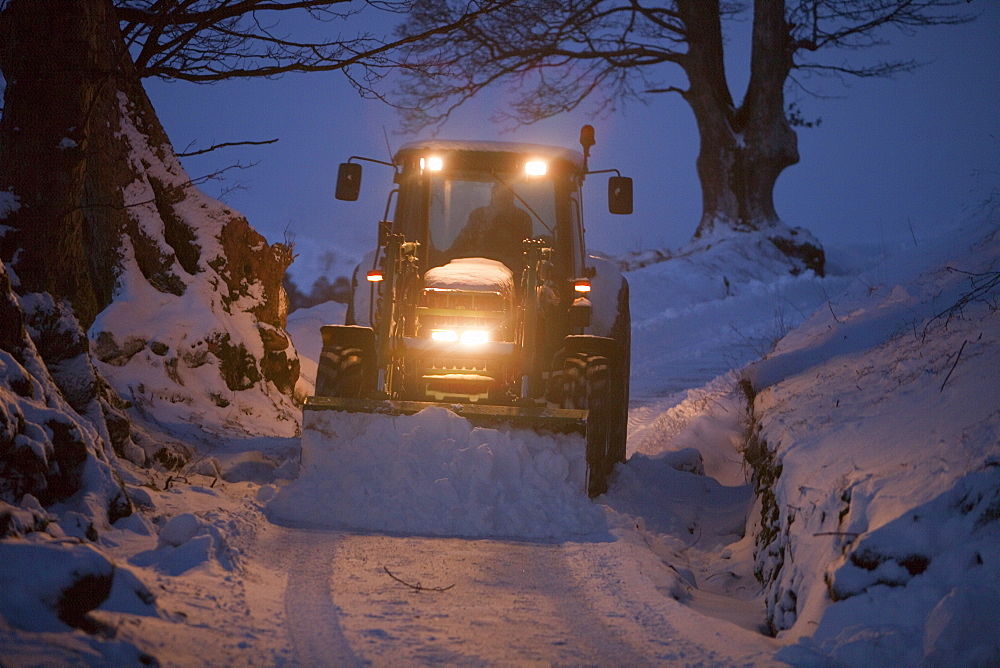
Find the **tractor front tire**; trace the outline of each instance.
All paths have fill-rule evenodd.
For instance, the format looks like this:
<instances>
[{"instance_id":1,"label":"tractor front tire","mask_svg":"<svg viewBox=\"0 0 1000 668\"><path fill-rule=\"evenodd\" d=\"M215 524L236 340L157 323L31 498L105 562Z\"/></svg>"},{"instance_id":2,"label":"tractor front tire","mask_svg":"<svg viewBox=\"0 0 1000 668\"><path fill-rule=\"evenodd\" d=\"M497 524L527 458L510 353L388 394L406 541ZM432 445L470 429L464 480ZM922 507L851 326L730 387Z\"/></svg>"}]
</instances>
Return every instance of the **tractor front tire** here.
<instances>
[{"instance_id":1,"label":"tractor front tire","mask_svg":"<svg viewBox=\"0 0 1000 668\"><path fill-rule=\"evenodd\" d=\"M374 338L371 328L340 326L323 326L322 331L324 344L319 360L315 390L316 396L339 398L364 398L373 385L374 369Z\"/></svg>"}]
</instances>

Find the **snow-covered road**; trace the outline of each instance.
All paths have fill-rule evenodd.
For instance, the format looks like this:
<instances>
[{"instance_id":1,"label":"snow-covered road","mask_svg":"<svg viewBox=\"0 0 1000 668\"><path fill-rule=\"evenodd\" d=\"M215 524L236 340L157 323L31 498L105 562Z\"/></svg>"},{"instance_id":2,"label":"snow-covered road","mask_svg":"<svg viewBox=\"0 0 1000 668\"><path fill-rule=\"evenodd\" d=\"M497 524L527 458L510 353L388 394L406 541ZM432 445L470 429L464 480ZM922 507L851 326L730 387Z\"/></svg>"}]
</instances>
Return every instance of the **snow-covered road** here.
<instances>
[{"instance_id":1,"label":"snow-covered road","mask_svg":"<svg viewBox=\"0 0 1000 668\"><path fill-rule=\"evenodd\" d=\"M471 427L454 422L453 416L431 413L419 419L382 418L376 431L366 422L363 436L354 434L350 416L323 424L352 434L351 452L369 451L389 480L396 466L406 470L408 488L395 497L396 508L385 508L388 488L403 482L373 482L354 464L326 458L305 444L306 458L326 465L314 481L308 472L264 501L272 521L258 527L257 538L243 552L250 609L278 619L284 654L299 665L504 664L512 663L630 665L764 663L775 650L774 641L761 633L764 607L752 571L752 544L742 536L753 499L737 451L743 413L731 381L723 380L711 387L631 411L630 463L620 468L611 491L593 504L579 488L532 484L538 470L554 465L533 448L572 447L551 438L536 443L517 433L504 438L476 432L490 447L439 461L441 433L452 437L448 457L472 436ZM484 489L503 489L520 494L517 503L501 504L493 494L462 499L463 517L478 517L483 535L455 536L448 527L470 527L442 504L455 490L442 497L440 471L456 471L455 463L474 455L475 465L456 469ZM377 513L356 498L345 500L336 487L374 485ZM497 538L491 530L518 527L531 538ZM336 526L345 515L373 525L359 530ZM421 531L385 532L385 524L408 523ZM417 438L428 430L437 435L426 444ZM255 593L252 580L261 581L262 592ZM664 441L677 450L662 453ZM340 512L350 502L351 514Z\"/></svg>"},{"instance_id":2,"label":"snow-covered road","mask_svg":"<svg viewBox=\"0 0 1000 668\"><path fill-rule=\"evenodd\" d=\"M285 638L298 665L540 664L660 665L666 662L731 663L758 659L769 643L759 635L736 628L724 638L702 636L686 627L684 607L670 596L677 577L643 545L611 536L578 542L548 542L396 536L270 525L245 556L254 564L282 564ZM253 587L248 584L247 595L253 600Z\"/></svg>"},{"instance_id":3,"label":"snow-covered road","mask_svg":"<svg viewBox=\"0 0 1000 668\"><path fill-rule=\"evenodd\" d=\"M778 299L796 314L818 298L814 281L764 276L741 294L714 293L704 280L674 286L683 271L661 272L646 270L633 298L634 348L633 403L629 418L629 463L618 469L609 492L594 504L583 494L580 444L518 433L484 433L443 410L394 420L321 416L303 440L303 461L297 479L262 495L255 539L241 550L252 646L265 643L275 661L303 665L482 664L534 663L624 665L769 663L778 645L762 633L764 607L753 573L753 545L743 534L754 499L739 451L746 409L725 370L755 356L754 342L776 336L773 303ZM307 362L319 352L312 338L321 322L338 314L302 313L297 344ZM698 309L666 308L641 294L651 289L661 294L687 293ZM721 309L741 325L718 328ZM789 314L782 327L800 318Z\"/></svg>"}]
</instances>

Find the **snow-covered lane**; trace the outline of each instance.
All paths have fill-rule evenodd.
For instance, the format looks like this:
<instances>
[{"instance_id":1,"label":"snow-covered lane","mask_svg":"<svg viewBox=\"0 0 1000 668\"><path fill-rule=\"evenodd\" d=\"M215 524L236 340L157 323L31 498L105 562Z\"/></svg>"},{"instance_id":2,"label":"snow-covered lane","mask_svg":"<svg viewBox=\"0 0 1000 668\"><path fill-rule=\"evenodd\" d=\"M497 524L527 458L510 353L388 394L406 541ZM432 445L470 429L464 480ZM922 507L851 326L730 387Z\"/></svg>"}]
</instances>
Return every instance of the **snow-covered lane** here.
<instances>
[{"instance_id":1,"label":"snow-covered lane","mask_svg":"<svg viewBox=\"0 0 1000 668\"><path fill-rule=\"evenodd\" d=\"M759 660L768 646L768 639L736 627L724 640L690 627L691 611L669 596L676 582L670 571L644 544L638 533L622 528L621 537L554 543L369 534L271 525L260 535L248 557L258 566L273 565L283 604L278 616L296 665L558 664L645 665L692 662L724 663ZM248 583L251 610L267 612L266 591L255 595Z\"/></svg>"},{"instance_id":2,"label":"snow-covered lane","mask_svg":"<svg viewBox=\"0 0 1000 668\"><path fill-rule=\"evenodd\" d=\"M383 665L395 662L494 664L532 662L581 664L586 663L643 665L648 654L619 635L604 616L581 602L582 594L565 565L562 546L489 540L351 535L340 541L333 559L336 581L333 598L343 612L341 622L357 653L367 661Z\"/></svg>"},{"instance_id":3,"label":"snow-covered lane","mask_svg":"<svg viewBox=\"0 0 1000 668\"><path fill-rule=\"evenodd\" d=\"M615 474L610 493L591 503L570 488L553 498L553 488L529 484L537 474L528 457L533 443L497 440L489 430L462 430L457 417L430 412L417 421L386 418L397 430L365 428L365 436L340 434L336 441L383 461L406 461L410 487L381 514L415 526L412 530L391 532L345 528L342 504L332 502L340 487L363 480L341 457L311 484L276 489L266 511L273 523L262 529L247 558L256 566L274 568L285 640L296 663L314 665L507 664L516 663L629 665L760 662L773 652L772 641L760 634L763 605L751 573L750 543L742 535L752 495L735 451L743 412L730 380L676 398L676 405L654 419L638 410L633 423L646 423L631 439L632 460ZM505 466L483 468L486 484L519 491L518 503L481 495L467 501L465 511L497 518L477 537L448 534L449 515L435 515L443 468L432 455L449 444L417 440L432 425L440 437L482 438ZM500 520L519 506L547 508L543 523ZM533 537L543 528L554 538L499 538L485 530L520 526ZM598 521L580 522L578 504L584 504ZM388 493L382 481L366 496L384 499ZM396 439L407 448L393 448Z\"/></svg>"}]
</instances>

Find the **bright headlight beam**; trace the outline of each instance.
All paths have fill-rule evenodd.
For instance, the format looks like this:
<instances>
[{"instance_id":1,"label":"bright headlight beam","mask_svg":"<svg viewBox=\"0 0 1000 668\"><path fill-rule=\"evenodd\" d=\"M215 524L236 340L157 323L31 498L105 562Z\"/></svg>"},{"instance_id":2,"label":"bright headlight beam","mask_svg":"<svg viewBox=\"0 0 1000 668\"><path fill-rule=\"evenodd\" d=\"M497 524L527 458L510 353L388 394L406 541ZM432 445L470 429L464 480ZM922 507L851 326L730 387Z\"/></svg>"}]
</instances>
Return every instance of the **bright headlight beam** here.
<instances>
[{"instance_id":1,"label":"bright headlight beam","mask_svg":"<svg viewBox=\"0 0 1000 668\"><path fill-rule=\"evenodd\" d=\"M488 334L486 331L478 330L467 330L461 333L460 341L464 344L471 345L482 344L488 342Z\"/></svg>"},{"instance_id":2,"label":"bright headlight beam","mask_svg":"<svg viewBox=\"0 0 1000 668\"><path fill-rule=\"evenodd\" d=\"M460 332L453 330L445 330L432 330L430 336L432 340L440 342L459 342L465 345L474 345L486 343L489 339L489 335L487 331L483 330L465 330Z\"/></svg>"}]
</instances>

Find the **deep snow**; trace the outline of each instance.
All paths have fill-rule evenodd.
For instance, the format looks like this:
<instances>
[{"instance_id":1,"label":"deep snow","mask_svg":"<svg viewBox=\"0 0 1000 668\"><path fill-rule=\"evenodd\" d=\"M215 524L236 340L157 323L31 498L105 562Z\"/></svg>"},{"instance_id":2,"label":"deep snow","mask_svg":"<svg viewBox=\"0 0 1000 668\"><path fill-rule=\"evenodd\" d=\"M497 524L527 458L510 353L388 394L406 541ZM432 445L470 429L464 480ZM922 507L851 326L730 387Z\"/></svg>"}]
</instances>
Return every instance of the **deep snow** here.
<instances>
[{"instance_id":1,"label":"deep snow","mask_svg":"<svg viewBox=\"0 0 1000 668\"><path fill-rule=\"evenodd\" d=\"M128 489L142 510L91 541L74 538L73 515L26 501L10 516L27 525L44 516L47 529L0 542L0 658L5 666L50 663L278 664L453 663L762 664L983 664L1000 662L1000 404L1000 318L996 285L949 317L947 309L1000 269L1000 241L995 223L948 229L938 237L831 253L829 277L790 276L781 264L753 262L754 249L724 241L630 273L634 341L628 463L618 468L608 493L591 504L576 483L580 462L567 443L473 428L441 408L378 425L317 415L323 433L349 436L337 449L308 432L300 470L297 438L255 437L275 432L248 415L243 439L180 433L201 456L187 470L173 473L135 470ZM111 586L109 598L89 616L91 635L67 625L58 598L66 583L86 572ZM308 393L319 350L318 325L340 320L340 307L326 305L292 315L288 325L304 365L300 391ZM780 472L760 496L740 451L749 429L773 456L763 474ZM757 396L751 413L744 400L747 389Z\"/></svg>"},{"instance_id":2,"label":"deep snow","mask_svg":"<svg viewBox=\"0 0 1000 668\"><path fill-rule=\"evenodd\" d=\"M430 407L417 414L388 419L384 416L310 411L305 415L301 465L297 479L282 487L267 509L274 520L360 529L451 536L511 536L525 539L591 533L601 528L601 513L585 496L585 453L578 435L536 434L528 429L479 429L444 407Z\"/></svg>"}]
</instances>

